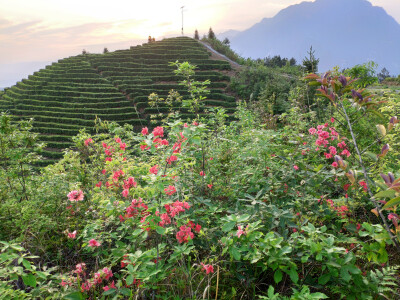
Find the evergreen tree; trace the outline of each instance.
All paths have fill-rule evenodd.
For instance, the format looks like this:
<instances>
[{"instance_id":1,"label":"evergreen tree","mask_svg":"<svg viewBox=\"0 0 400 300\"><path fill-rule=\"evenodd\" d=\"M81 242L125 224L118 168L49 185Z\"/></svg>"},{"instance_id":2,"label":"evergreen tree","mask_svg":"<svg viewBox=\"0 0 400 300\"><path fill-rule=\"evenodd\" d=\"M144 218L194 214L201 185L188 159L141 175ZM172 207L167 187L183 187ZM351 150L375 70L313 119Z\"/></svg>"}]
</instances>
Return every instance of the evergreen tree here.
<instances>
[{"instance_id":1,"label":"evergreen tree","mask_svg":"<svg viewBox=\"0 0 400 300\"><path fill-rule=\"evenodd\" d=\"M303 67L304 67L306 72L309 73L315 73L318 71L318 67L319 59L315 58L315 54L314 56L315 50L312 49L312 46L311 46L309 51L306 53L308 53L308 57L305 57L303 60Z\"/></svg>"},{"instance_id":2,"label":"evergreen tree","mask_svg":"<svg viewBox=\"0 0 400 300\"><path fill-rule=\"evenodd\" d=\"M215 33L213 31L211 27L210 28L208 34L208 39L216 39Z\"/></svg>"},{"instance_id":3,"label":"evergreen tree","mask_svg":"<svg viewBox=\"0 0 400 300\"><path fill-rule=\"evenodd\" d=\"M197 29L195 30L194 39L199 40L199 34Z\"/></svg>"},{"instance_id":4,"label":"evergreen tree","mask_svg":"<svg viewBox=\"0 0 400 300\"><path fill-rule=\"evenodd\" d=\"M105 47L103 51L103 53L108 53L110 51Z\"/></svg>"},{"instance_id":5,"label":"evergreen tree","mask_svg":"<svg viewBox=\"0 0 400 300\"><path fill-rule=\"evenodd\" d=\"M230 41L227 37L221 42L226 45L230 45Z\"/></svg>"}]
</instances>

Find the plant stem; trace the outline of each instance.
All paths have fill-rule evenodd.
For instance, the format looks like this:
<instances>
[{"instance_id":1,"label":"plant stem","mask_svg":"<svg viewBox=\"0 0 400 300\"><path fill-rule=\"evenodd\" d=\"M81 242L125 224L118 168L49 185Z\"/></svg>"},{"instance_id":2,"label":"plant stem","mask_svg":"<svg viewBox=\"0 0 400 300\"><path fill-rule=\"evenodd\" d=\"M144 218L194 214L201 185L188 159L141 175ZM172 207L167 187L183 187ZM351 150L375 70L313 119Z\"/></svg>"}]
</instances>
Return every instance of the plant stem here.
<instances>
[{"instance_id":1,"label":"plant stem","mask_svg":"<svg viewBox=\"0 0 400 300\"><path fill-rule=\"evenodd\" d=\"M359 158L359 162L361 167L363 171L363 175L366 182L368 193L370 197L371 202L373 203L376 209L384 224L385 228L394 244L398 251L400 252L400 246L396 238L392 233L384 215L383 214L378 204L375 199L373 194L370 188L367 172L363 162L361 154L359 149L357 143L354 133L352 129L352 125L349 118L345 108L342 100L339 100L342 109L345 115L349 128L349 130L351 134L354 146Z\"/></svg>"}]
</instances>

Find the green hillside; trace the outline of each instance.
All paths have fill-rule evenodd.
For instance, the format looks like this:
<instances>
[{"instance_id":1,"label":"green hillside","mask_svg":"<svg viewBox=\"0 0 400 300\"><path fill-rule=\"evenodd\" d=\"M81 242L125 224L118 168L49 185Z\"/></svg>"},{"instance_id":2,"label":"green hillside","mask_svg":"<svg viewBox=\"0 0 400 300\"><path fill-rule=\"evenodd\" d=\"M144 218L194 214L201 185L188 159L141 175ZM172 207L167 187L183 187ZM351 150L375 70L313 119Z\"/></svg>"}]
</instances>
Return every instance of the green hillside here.
<instances>
[{"instance_id":1,"label":"green hillside","mask_svg":"<svg viewBox=\"0 0 400 300\"><path fill-rule=\"evenodd\" d=\"M19 118L34 118L34 131L41 133L41 140L47 143L48 148L41 154L48 158L46 164L62 157L62 150L72 145L71 138L82 128L92 131L96 116L104 120L115 121L121 124L130 124L137 127L150 126L150 114L168 111L162 107L153 108L148 105L148 95L154 92L165 98L171 88L186 96L187 91L177 82L182 79L172 73L174 68L167 63L177 61L186 61L197 65L195 79L201 81L209 79L211 83L209 87L210 93L204 104L208 106L223 106L231 113L235 105L235 97L226 94L225 90L230 78L222 71L231 69L229 62L210 59L210 55L204 47L195 40L185 37L179 37L134 47L127 50L120 50L103 54L83 54L63 59L36 72L4 92L0 99L0 111L6 111ZM195 117L181 108L182 117Z\"/></svg>"}]
</instances>

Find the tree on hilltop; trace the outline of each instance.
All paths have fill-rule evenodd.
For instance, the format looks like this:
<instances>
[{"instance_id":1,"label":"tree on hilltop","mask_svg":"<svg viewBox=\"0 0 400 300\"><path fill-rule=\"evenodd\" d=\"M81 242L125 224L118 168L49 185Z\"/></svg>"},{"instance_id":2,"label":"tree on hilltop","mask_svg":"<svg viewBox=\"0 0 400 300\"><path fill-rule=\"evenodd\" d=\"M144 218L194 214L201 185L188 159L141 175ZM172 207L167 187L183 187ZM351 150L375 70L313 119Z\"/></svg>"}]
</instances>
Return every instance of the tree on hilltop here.
<instances>
[{"instance_id":1,"label":"tree on hilltop","mask_svg":"<svg viewBox=\"0 0 400 300\"><path fill-rule=\"evenodd\" d=\"M230 45L230 41L227 37L221 42L226 45Z\"/></svg>"},{"instance_id":2,"label":"tree on hilltop","mask_svg":"<svg viewBox=\"0 0 400 300\"><path fill-rule=\"evenodd\" d=\"M197 29L195 30L194 39L199 40L199 34Z\"/></svg>"},{"instance_id":3,"label":"tree on hilltop","mask_svg":"<svg viewBox=\"0 0 400 300\"><path fill-rule=\"evenodd\" d=\"M208 35L208 39L216 39L215 33L213 31L211 27L209 29Z\"/></svg>"}]
</instances>

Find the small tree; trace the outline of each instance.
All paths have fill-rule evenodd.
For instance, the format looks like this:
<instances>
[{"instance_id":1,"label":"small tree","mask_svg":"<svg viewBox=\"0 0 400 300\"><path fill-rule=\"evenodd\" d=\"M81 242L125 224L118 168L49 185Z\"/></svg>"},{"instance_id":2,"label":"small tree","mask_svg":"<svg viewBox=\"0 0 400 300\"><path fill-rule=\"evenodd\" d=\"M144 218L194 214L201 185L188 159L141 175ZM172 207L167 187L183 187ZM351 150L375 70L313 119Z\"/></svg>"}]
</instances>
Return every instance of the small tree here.
<instances>
[{"instance_id":1,"label":"small tree","mask_svg":"<svg viewBox=\"0 0 400 300\"><path fill-rule=\"evenodd\" d=\"M109 51L106 46L103 51L104 54L109 52Z\"/></svg>"},{"instance_id":2,"label":"small tree","mask_svg":"<svg viewBox=\"0 0 400 300\"><path fill-rule=\"evenodd\" d=\"M226 37L223 41L222 43L226 45L230 45L230 40Z\"/></svg>"},{"instance_id":3,"label":"small tree","mask_svg":"<svg viewBox=\"0 0 400 300\"><path fill-rule=\"evenodd\" d=\"M311 46L309 51L306 53L308 53L308 57L305 57L303 60L303 67L304 67L306 72L309 73L314 73L318 72L318 67L319 59L315 58L315 54L314 56L315 50L312 49L312 46Z\"/></svg>"},{"instance_id":4,"label":"small tree","mask_svg":"<svg viewBox=\"0 0 400 300\"><path fill-rule=\"evenodd\" d=\"M385 79L389 77L390 77L389 71L384 67L377 76L379 81L380 82L381 82Z\"/></svg>"},{"instance_id":5,"label":"small tree","mask_svg":"<svg viewBox=\"0 0 400 300\"><path fill-rule=\"evenodd\" d=\"M199 40L199 34L197 29L195 30L194 39Z\"/></svg>"},{"instance_id":6,"label":"small tree","mask_svg":"<svg viewBox=\"0 0 400 300\"><path fill-rule=\"evenodd\" d=\"M211 27L209 29L208 35L208 39L216 39L215 33L213 31Z\"/></svg>"}]
</instances>

